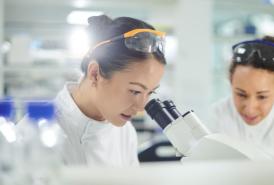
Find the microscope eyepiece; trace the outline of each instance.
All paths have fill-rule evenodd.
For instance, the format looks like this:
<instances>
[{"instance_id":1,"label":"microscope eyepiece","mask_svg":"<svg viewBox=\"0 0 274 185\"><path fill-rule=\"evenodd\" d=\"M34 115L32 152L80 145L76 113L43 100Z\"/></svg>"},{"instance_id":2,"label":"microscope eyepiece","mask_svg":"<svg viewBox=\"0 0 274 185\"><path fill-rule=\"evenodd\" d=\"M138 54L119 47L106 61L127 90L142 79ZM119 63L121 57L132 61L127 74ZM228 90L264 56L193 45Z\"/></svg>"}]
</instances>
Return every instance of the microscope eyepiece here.
<instances>
[{"instance_id":1,"label":"microscope eyepiece","mask_svg":"<svg viewBox=\"0 0 274 185\"><path fill-rule=\"evenodd\" d=\"M174 120L172 116L171 116L169 112L166 108L164 104L158 99L152 99L145 107L145 109L149 116L158 123L161 128L163 129L168 125Z\"/></svg>"},{"instance_id":2,"label":"microscope eyepiece","mask_svg":"<svg viewBox=\"0 0 274 185\"><path fill-rule=\"evenodd\" d=\"M183 115L181 115L181 114L177 109L173 101L171 100L165 100L163 103L168 111L174 119L175 120Z\"/></svg>"}]
</instances>

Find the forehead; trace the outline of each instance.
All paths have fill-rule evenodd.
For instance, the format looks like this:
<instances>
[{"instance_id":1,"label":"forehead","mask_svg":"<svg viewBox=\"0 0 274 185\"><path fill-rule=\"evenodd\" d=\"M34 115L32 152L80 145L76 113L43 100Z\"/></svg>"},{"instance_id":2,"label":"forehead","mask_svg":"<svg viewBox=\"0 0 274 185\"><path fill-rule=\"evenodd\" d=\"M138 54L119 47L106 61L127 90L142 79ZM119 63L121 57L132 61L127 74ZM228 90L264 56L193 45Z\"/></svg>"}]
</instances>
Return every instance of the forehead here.
<instances>
[{"instance_id":1,"label":"forehead","mask_svg":"<svg viewBox=\"0 0 274 185\"><path fill-rule=\"evenodd\" d=\"M232 77L232 82L231 82L233 86L237 86L238 88L242 88L250 90L258 91L263 90L269 90L274 91L274 73L269 71L248 66L237 66L234 73Z\"/></svg>"},{"instance_id":2,"label":"forehead","mask_svg":"<svg viewBox=\"0 0 274 185\"><path fill-rule=\"evenodd\" d=\"M152 59L147 59L144 61L138 62L134 62L128 65L128 67L124 70L117 72L114 73L111 79L113 81L119 82L122 83L137 82L142 83L148 87L149 89L151 85L152 86L156 86L154 85L159 82L164 72L164 65L155 59L151 58Z\"/></svg>"}]
</instances>

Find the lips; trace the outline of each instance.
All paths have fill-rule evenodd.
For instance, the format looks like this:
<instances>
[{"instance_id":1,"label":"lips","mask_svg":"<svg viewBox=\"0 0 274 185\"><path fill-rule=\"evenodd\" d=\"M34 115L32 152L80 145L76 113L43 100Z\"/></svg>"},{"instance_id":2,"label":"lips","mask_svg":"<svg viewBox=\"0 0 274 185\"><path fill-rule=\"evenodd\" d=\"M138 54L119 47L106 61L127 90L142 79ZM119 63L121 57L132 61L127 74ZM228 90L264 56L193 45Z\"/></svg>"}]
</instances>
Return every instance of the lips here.
<instances>
[{"instance_id":1,"label":"lips","mask_svg":"<svg viewBox=\"0 0 274 185\"><path fill-rule=\"evenodd\" d=\"M242 115L242 116L247 123L251 123L255 121L258 116L254 116Z\"/></svg>"},{"instance_id":2,"label":"lips","mask_svg":"<svg viewBox=\"0 0 274 185\"><path fill-rule=\"evenodd\" d=\"M131 115L123 114L124 113L120 114L123 120L124 119L126 121L130 120L132 116Z\"/></svg>"}]
</instances>

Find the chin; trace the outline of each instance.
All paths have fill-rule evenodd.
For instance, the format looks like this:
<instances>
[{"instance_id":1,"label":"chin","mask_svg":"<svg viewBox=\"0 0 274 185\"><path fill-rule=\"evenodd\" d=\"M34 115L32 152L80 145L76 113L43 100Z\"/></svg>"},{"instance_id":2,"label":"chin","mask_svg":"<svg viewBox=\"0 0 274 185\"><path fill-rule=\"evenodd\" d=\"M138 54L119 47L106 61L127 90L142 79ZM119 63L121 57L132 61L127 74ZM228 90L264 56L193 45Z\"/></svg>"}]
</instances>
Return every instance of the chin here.
<instances>
[{"instance_id":1,"label":"chin","mask_svg":"<svg viewBox=\"0 0 274 185\"><path fill-rule=\"evenodd\" d=\"M126 121L119 121L121 120L117 121L118 120L114 121L115 120L111 121L110 121L113 125L118 127L122 127L128 122Z\"/></svg>"},{"instance_id":2,"label":"chin","mask_svg":"<svg viewBox=\"0 0 274 185\"><path fill-rule=\"evenodd\" d=\"M245 122L247 125L254 126L259 124L261 120L257 121L258 120L254 121L249 121L245 120Z\"/></svg>"}]
</instances>

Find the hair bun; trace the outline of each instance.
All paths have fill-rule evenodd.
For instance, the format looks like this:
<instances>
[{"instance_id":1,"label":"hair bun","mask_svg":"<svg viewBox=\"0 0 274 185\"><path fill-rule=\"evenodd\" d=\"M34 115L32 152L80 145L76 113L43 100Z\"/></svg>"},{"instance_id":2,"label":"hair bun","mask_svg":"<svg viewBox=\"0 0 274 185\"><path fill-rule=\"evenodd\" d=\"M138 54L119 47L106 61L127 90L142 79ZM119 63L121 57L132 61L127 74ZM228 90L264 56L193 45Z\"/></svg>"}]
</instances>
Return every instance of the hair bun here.
<instances>
[{"instance_id":1,"label":"hair bun","mask_svg":"<svg viewBox=\"0 0 274 185\"><path fill-rule=\"evenodd\" d=\"M93 16L88 18L88 22L89 26L88 28L93 36L97 36L95 37L99 40L104 39L104 31L108 29L106 28L111 25L113 21L111 18L105 15L102 15L98 16Z\"/></svg>"},{"instance_id":2,"label":"hair bun","mask_svg":"<svg viewBox=\"0 0 274 185\"><path fill-rule=\"evenodd\" d=\"M108 25L112 23L112 19L109 17L105 15L102 15L98 16L93 16L88 18L88 22L90 25L99 26L104 26Z\"/></svg>"}]
</instances>

